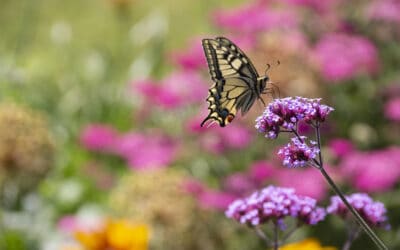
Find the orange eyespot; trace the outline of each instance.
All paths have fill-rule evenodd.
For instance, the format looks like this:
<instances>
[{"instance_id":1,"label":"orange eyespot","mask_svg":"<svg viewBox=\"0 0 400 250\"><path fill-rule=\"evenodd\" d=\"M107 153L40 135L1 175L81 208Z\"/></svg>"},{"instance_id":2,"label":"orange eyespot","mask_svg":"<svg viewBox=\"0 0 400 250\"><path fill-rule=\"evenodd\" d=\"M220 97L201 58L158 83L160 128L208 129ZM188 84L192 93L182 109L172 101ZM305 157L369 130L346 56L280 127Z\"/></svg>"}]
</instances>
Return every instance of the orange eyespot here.
<instances>
[{"instance_id":1,"label":"orange eyespot","mask_svg":"<svg viewBox=\"0 0 400 250\"><path fill-rule=\"evenodd\" d=\"M229 114L227 117L227 120L229 123L232 122L235 116L233 114Z\"/></svg>"}]
</instances>

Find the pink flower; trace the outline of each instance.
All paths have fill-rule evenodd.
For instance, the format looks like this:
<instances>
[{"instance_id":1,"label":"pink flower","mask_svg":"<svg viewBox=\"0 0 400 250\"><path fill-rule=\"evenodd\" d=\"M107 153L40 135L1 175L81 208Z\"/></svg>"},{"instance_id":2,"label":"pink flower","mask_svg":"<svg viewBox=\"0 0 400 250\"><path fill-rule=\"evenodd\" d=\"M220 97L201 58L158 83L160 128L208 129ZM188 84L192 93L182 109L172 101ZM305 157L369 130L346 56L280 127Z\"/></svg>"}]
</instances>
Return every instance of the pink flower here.
<instances>
[{"instance_id":1,"label":"pink flower","mask_svg":"<svg viewBox=\"0 0 400 250\"><path fill-rule=\"evenodd\" d=\"M337 5L340 1L341 0L322 0L324 1L318 0L284 0L285 2L296 5L300 6L304 6L315 10L320 12L325 13L326 11L331 9Z\"/></svg>"},{"instance_id":2,"label":"pink flower","mask_svg":"<svg viewBox=\"0 0 400 250\"><path fill-rule=\"evenodd\" d=\"M206 189L205 185L201 182L195 179L191 178L192 179L188 179L183 182L182 185L183 190L190 194L192 194L195 196L197 196L203 193Z\"/></svg>"},{"instance_id":3,"label":"pink flower","mask_svg":"<svg viewBox=\"0 0 400 250\"><path fill-rule=\"evenodd\" d=\"M199 39L192 39L192 40L189 47L185 50L183 50L177 51L171 54L171 60L176 64L180 66L185 70L196 70L200 68L204 68L207 67L206 59L205 58L203 49L201 43L201 38L197 38Z\"/></svg>"},{"instance_id":4,"label":"pink flower","mask_svg":"<svg viewBox=\"0 0 400 250\"><path fill-rule=\"evenodd\" d=\"M243 195L255 189L256 187L255 183L253 183L251 179L246 173L242 173L238 172L230 175L225 178L223 182L225 182L223 184L224 190L226 190L231 193L233 193L239 195Z\"/></svg>"},{"instance_id":5,"label":"pink flower","mask_svg":"<svg viewBox=\"0 0 400 250\"><path fill-rule=\"evenodd\" d=\"M323 178L317 169L309 168L300 169L296 168L289 171L283 169L275 174L275 178L277 185L282 186L294 188L298 194L309 196L318 200L323 198L327 193L327 186Z\"/></svg>"},{"instance_id":6,"label":"pink flower","mask_svg":"<svg viewBox=\"0 0 400 250\"><path fill-rule=\"evenodd\" d=\"M57 225L59 230L68 234L68 233L72 233L76 231L91 231L96 230L104 225L106 221L104 216L99 212L93 209L94 210L84 208L79 210L76 215L66 215L59 219Z\"/></svg>"},{"instance_id":7,"label":"pink flower","mask_svg":"<svg viewBox=\"0 0 400 250\"><path fill-rule=\"evenodd\" d=\"M177 151L177 143L170 138L160 135L154 135L135 133L129 133L121 136L117 144L116 149L117 154L121 156L127 160L129 165L133 168L138 169L156 168L168 166L171 162L175 160Z\"/></svg>"},{"instance_id":8,"label":"pink flower","mask_svg":"<svg viewBox=\"0 0 400 250\"><path fill-rule=\"evenodd\" d=\"M388 101L385 105L384 111L386 118L387 118L393 121L400 122L400 97L396 97Z\"/></svg>"},{"instance_id":9,"label":"pink flower","mask_svg":"<svg viewBox=\"0 0 400 250\"><path fill-rule=\"evenodd\" d=\"M273 176L274 176L277 171L275 165L274 167L271 163L264 161L257 161L250 165L249 170L249 175L252 179L258 186L263 184L266 180Z\"/></svg>"},{"instance_id":10,"label":"pink flower","mask_svg":"<svg viewBox=\"0 0 400 250\"><path fill-rule=\"evenodd\" d=\"M217 26L241 33L253 33L275 29L292 28L298 25L297 13L289 9L272 9L267 6L265 1L255 1L247 5L230 10L221 10L216 12L213 17L214 22Z\"/></svg>"},{"instance_id":11,"label":"pink flower","mask_svg":"<svg viewBox=\"0 0 400 250\"><path fill-rule=\"evenodd\" d=\"M144 80L136 81L132 83L133 90L138 92L144 97L147 102L146 105L150 105L154 104L166 109L171 109L183 107L189 104L203 102L207 95L208 84L196 73L193 71L187 71L185 72L177 72L173 73L161 81L159 82L148 80Z\"/></svg>"},{"instance_id":12,"label":"pink flower","mask_svg":"<svg viewBox=\"0 0 400 250\"><path fill-rule=\"evenodd\" d=\"M379 66L377 49L373 43L366 38L361 36L335 33L331 33L323 36L317 43L314 49L313 55L320 68L322 74L328 81L341 81L350 79L360 74L365 73L371 74L377 72Z\"/></svg>"},{"instance_id":13,"label":"pink flower","mask_svg":"<svg viewBox=\"0 0 400 250\"><path fill-rule=\"evenodd\" d=\"M67 215L60 218L57 224L58 229L66 233L73 233L77 228L77 220L75 216L71 215Z\"/></svg>"},{"instance_id":14,"label":"pink flower","mask_svg":"<svg viewBox=\"0 0 400 250\"><path fill-rule=\"evenodd\" d=\"M372 1L368 6L366 11L366 15L369 19L373 20L391 22L395 23L399 23L400 21L400 2L396 0L375 0L377 1Z\"/></svg>"},{"instance_id":15,"label":"pink flower","mask_svg":"<svg viewBox=\"0 0 400 250\"><path fill-rule=\"evenodd\" d=\"M353 185L361 191L368 192L381 192L386 191L393 187L399 180L400 176L400 147L394 147L382 150L365 152L354 152L346 156L341 163L340 166L343 176L347 177Z\"/></svg>"},{"instance_id":16,"label":"pink flower","mask_svg":"<svg viewBox=\"0 0 400 250\"><path fill-rule=\"evenodd\" d=\"M330 141L328 145L329 148L336 157L343 157L348 154L354 151L354 146L350 140L338 138Z\"/></svg>"},{"instance_id":17,"label":"pink flower","mask_svg":"<svg viewBox=\"0 0 400 250\"><path fill-rule=\"evenodd\" d=\"M110 151L114 145L116 140L118 136L118 132L113 128L111 126L99 124L92 124L85 127L82 131L80 137L80 141L83 146L90 150L99 151Z\"/></svg>"},{"instance_id":18,"label":"pink flower","mask_svg":"<svg viewBox=\"0 0 400 250\"><path fill-rule=\"evenodd\" d=\"M232 194L232 193L208 188L205 184L200 181L193 179L189 179L183 183L182 189L192 195L201 207L208 209L224 210L234 199L238 198L237 195Z\"/></svg>"},{"instance_id":19,"label":"pink flower","mask_svg":"<svg viewBox=\"0 0 400 250\"><path fill-rule=\"evenodd\" d=\"M207 114L205 113L195 117L187 121L186 126L186 130L190 133L197 134L199 135L197 139L195 139L199 141L201 147L207 151L213 153L219 154L226 150L233 149L241 149L246 147L250 144L253 139L253 137L249 129L248 129L239 123L233 123L226 127L222 128L218 126L204 127L200 126L201 122Z\"/></svg>"},{"instance_id":20,"label":"pink flower","mask_svg":"<svg viewBox=\"0 0 400 250\"><path fill-rule=\"evenodd\" d=\"M198 197L198 201L200 205L204 208L211 209L224 210L228 207L231 202L238 198L237 196L225 192L213 190L206 190Z\"/></svg>"}]
</instances>

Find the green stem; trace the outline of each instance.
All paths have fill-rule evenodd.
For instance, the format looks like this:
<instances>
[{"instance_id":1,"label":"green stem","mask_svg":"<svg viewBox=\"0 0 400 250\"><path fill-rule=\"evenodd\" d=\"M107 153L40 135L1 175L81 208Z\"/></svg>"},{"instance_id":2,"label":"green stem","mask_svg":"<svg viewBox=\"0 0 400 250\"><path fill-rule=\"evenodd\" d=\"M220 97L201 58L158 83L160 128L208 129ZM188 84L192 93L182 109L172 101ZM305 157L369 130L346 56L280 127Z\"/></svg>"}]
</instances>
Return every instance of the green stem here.
<instances>
[{"instance_id":1,"label":"green stem","mask_svg":"<svg viewBox=\"0 0 400 250\"><path fill-rule=\"evenodd\" d=\"M348 238L342 248L342 250L350 250L350 248L354 240L357 238L361 231L361 228L356 225L356 228L351 228L348 235Z\"/></svg>"},{"instance_id":2,"label":"green stem","mask_svg":"<svg viewBox=\"0 0 400 250\"><path fill-rule=\"evenodd\" d=\"M274 250L278 250L279 246L278 235L278 226L276 221L273 222L274 228L274 237L273 248Z\"/></svg>"},{"instance_id":3,"label":"green stem","mask_svg":"<svg viewBox=\"0 0 400 250\"><path fill-rule=\"evenodd\" d=\"M254 229L259 237L265 242L267 246L270 246L270 241L265 233L257 226L255 227L254 228Z\"/></svg>"},{"instance_id":4,"label":"green stem","mask_svg":"<svg viewBox=\"0 0 400 250\"><path fill-rule=\"evenodd\" d=\"M329 184L340 198L346 206L351 212L353 214L357 221L364 230L368 235L381 250L386 250L388 249L381 239L376 235L365 221L360 215L351 205L347 200L343 194L325 170L323 166L321 150L321 143L319 125L317 122L316 129L316 134L318 146L319 150L320 150L319 155L319 164L320 168L319 169L322 174Z\"/></svg>"}]
</instances>

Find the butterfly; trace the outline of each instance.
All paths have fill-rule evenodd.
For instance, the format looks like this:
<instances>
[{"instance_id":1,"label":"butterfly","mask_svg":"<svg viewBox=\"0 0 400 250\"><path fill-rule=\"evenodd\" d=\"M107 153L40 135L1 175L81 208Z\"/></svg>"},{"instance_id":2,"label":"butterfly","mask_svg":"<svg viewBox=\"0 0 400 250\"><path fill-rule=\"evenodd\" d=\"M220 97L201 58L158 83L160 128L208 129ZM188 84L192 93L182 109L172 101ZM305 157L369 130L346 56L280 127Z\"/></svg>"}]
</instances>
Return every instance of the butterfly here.
<instances>
[{"instance_id":1,"label":"butterfly","mask_svg":"<svg viewBox=\"0 0 400 250\"><path fill-rule=\"evenodd\" d=\"M208 116L201 122L201 127L208 121L218 122L221 128L232 122L240 109L242 115L246 114L258 98L265 104L263 100L260 96L265 93L266 86L269 79L268 75L260 76L253 65L249 58L244 54L242 50L231 41L224 37L217 37L214 39L203 39L202 44L207 61L210 75L214 83L209 90L207 99L209 112Z\"/></svg>"}]
</instances>

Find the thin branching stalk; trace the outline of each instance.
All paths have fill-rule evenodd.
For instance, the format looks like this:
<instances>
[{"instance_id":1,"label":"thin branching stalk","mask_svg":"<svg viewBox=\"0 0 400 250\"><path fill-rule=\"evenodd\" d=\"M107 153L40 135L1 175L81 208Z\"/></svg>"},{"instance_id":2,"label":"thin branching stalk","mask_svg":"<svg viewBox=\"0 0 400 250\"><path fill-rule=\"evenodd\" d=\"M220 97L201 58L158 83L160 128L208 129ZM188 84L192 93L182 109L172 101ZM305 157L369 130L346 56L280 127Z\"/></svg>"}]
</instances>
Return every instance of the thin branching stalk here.
<instances>
[{"instance_id":1,"label":"thin branching stalk","mask_svg":"<svg viewBox=\"0 0 400 250\"><path fill-rule=\"evenodd\" d=\"M267 246L270 246L270 241L266 234L257 226L255 227L254 228L254 229L259 237L265 242Z\"/></svg>"},{"instance_id":2,"label":"thin branching stalk","mask_svg":"<svg viewBox=\"0 0 400 250\"><path fill-rule=\"evenodd\" d=\"M346 206L351 212L354 216L357 221L364 230L368 235L381 250L385 250L388 249L387 247L380 238L376 235L365 221L360 215L351 205L347 200L343 194L325 170L323 165L321 149L321 141L319 125L317 122L315 129L316 129L317 144L319 149L319 164L320 168L319 169L322 174L326 180L343 202Z\"/></svg>"},{"instance_id":3,"label":"thin branching stalk","mask_svg":"<svg viewBox=\"0 0 400 250\"><path fill-rule=\"evenodd\" d=\"M357 225L356 224L356 228L350 230L349 233L348 238L344 244L342 248L342 250L350 250L350 248L354 240L357 238L361 231L361 228Z\"/></svg>"},{"instance_id":4,"label":"thin branching stalk","mask_svg":"<svg viewBox=\"0 0 400 250\"><path fill-rule=\"evenodd\" d=\"M301 225L302 224L296 223L296 225L292 228L281 238L281 242L283 243L298 229Z\"/></svg>"},{"instance_id":5,"label":"thin branching stalk","mask_svg":"<svg viewBox=\"0 0 400 250\"><path fill-rule=\"evenodd\" d=\"M273 222L274 228L273 226L274 234L273 249L276 250L278 250L279 246L278 231L278 225L276 221Z\"/></svg>"}]
</instances>

